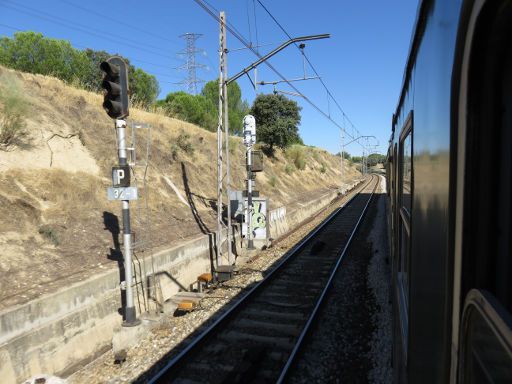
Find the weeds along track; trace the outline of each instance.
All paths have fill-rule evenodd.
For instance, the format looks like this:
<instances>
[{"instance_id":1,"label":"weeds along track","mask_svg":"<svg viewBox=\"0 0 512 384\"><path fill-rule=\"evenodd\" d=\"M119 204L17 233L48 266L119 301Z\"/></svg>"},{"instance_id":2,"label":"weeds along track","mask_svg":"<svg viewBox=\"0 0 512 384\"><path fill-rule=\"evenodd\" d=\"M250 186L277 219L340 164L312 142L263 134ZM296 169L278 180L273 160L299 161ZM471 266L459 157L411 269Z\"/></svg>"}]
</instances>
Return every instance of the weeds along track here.
<instances>
[{"instance_id":1,"label":"weeds along track","mask_svg":"<svg viewBox=\"0 0 512 384\"><path fill-rule=\"evenodd\" d=\"M160 364L141 378L144 382L157 383L245 383L278 382L284 378L287 370L301 346L301 342L312 323L333 278L365 213L380 179L378 176L372 176L369 182L342 207L337 210L288 253L278 265L239 302L213 324L177 356Z\"/></svg>"}]
</instances>

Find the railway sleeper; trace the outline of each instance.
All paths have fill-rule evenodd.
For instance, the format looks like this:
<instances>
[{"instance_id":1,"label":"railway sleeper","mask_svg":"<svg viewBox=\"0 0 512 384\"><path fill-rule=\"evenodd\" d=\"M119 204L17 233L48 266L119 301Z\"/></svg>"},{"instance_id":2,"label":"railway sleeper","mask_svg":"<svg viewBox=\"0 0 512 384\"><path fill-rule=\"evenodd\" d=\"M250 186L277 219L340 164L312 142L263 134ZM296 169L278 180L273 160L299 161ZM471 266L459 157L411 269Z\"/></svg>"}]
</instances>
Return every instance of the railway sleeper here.
<instances>
[{"instance_id":1,"label":"railway sleeper","mask_svg":"<svg viewBox=\"0 0 512 384\"><path fill-rule=\"evenodd\" d=\"M266 306L272 308L279 308L282 312L284 308L287 311L295 309L297 311L301 311L307 310L311 305L307 303L290 303L289 300L281 301L283 300L266 300L259 298L254 301L254 303Z\"/></svg>"},{"instance_id":2,"label":"railway sleeper","mask_svg":"<svg viewBox=\"0 0 512 384\"><path fill-rule=\"evenodd\" d=\"M271 291L264 293L260 295L261 298L268 299L272 300L276 298L279 299L284 299L289 298L291 302L296 302L298 297L301 300L308 301L312 299L317 297L321 291L321 287L311 287L307 288L295 287L280 286L278 287L273 287Z\"/></svg>"},{"instance_id":3,"label":"railway sleeper","mask_svg":"<svg viewBox=\"0 0 512 384\"><path fill-rule=\"evenodd\" d=\"M235 361L232 361L224 359L220 362L215 360L194 362L187 365L184 372L179 376L177 382L182 383L191 378L199 378L202 382L225 383L243 383L260 382L261 379L267 380L275 378L275 370L268 369L281 365L288 355L286 354L273 351L269 351L268 347L255 347L248 349L244 349Z\"/></svg>"},{"instance_id":4,"label":"railway sleeper","mask_svg":"<svg viewBox=\"0 0 512 384\"><path fill-rule=\"evenodd\" d=\"M312 287L322 287L323 285L321 282L313 280L304 280L295 278L293 279L284 279L280 278L280 279L273 282L273 286L276 287L286 286L287 287L300 287L305 288Z\"/></svg>"},{"instance_id":5,"label":"railway sleeper","mask_svg":"<svg viewBox=\"0 0 512 384\"><path fill-rule=\"evenodd\" d=\"M279 308L283 311L293 310L296 308L302 310L309 310L312 305L314 305L314 302L318 295L310 296L311 297L299 296L292 298L288 295L277 295L267 296L259 298L257 302L268 306L272 308L274 307Z\"/></svg>"},{"instance_id":6,"label":"railway sleeper","mask_svg":"<svg viewBox=\"0 0 512 384\"><path fill-rule=\"evenodd\" d=\"M249 347L252 345L259 345L270 346L280 348L286 350L291 350L294 346L294 338L286 337L267 336L261 335L256 335L251 333L240 331L231 330L223 333L217 336L218 339L229 344L232 343L241 343L245 346Z\"/></svg>"},{"instance_id":7,"label":"railway sleeper","mask_svg":"<svg viewBox=\"0 0 512 384\"><path fill-rule=\"evenodd\" d=\"M294 336L300 334L302 323L285 323L287 324L279 323L271 323L268 321L255 320L247 318L243 318L235 322L234 326L230 329L235 330L238 328L242 328L242 330L250 330L252 334L267 333L274 333L281 336Z\"/></svg>"},{"instance_id":8,"label":"railway sleeper","mask_svg":"<svg viewBox=\"0 0 512 384\"><path fill-rule=\"evenodd\" d=\"M266 319L270 318L274 319L278 321L304 321L307 316L303 311L293 311L287 310L287 312L283 312L282 310L270 310L266 304L264 308L248 308L244 310L244 315L248 317L255 318L262 318Z\"/></svg>"},{"instance_id":9,"label":"railway sleeper","mask_svg":"<svg viewBox=\"0 0 512 384\"><path fill-rule=\"evenodd\" d=\"M288 280L294 277L296 279L300 281L311 280L315 281L330 274L332 269L332 264L330 267L321 270L309 269L305 267L301 268L295 268L292 272L292 270L285 272L282 276Z\"/></svg>"},{"instance_id":10,"label":"railway sleeper","mask_svg":"<svg viewBox=\"0 0 512 384\"><path fill-rule=\"evenodd\" d=\"M331 258L326 258L324 253L321 254L311 255L306 254L301 256L296 260L300 261L304 261L309 262L318 266L329 265L331 264L332 260L329 259ZM333 253L335 256L334 250L329 250L330 252L330 257Z\"/></svg>"}]
</instances>

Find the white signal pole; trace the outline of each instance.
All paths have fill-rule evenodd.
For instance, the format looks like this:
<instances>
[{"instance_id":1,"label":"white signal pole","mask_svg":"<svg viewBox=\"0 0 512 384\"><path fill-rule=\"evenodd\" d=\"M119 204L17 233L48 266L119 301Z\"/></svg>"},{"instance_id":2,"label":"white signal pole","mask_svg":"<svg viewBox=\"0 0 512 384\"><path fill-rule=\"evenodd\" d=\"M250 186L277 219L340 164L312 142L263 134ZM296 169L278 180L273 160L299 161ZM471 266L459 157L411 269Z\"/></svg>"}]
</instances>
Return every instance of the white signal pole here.
<instances>
[{"instance_id":1,"label":"white signal pole","mask_svg":"<svg viewBox=\"0 0 512 384\"><path fill-rule=\"evenodd\" d=\"M123 239L123 243L124 249L123 253L124 259L125 281L126 309L125 307L125 321L123 322L123 326L134 326L139 324L140 322L136 317L136 311L134 306L133 289L133 283L131 245L131 232L130 219L129 200L122 200ZM123 119L116 119L116 130L118 143L118 148L119 166L128 166L126 144L126 121Z\"/></svg>"},{"instance_id":2,"label":"white signal pole","mask_svg":"<svg viewBox=\"0 0 512 384\"><path fill-rule=\"evenodd\" d=\"M247 197L248 201L247 208L247 249L255 249L252 234L252 214L253 210L252 195L252 180L253 176L252 167L252 148L256 141L256 127L255 118L251 115L246 115L243 120L244 132L244 143L247 149L246 151L247 161Z\"/></svg>"},{"instance_id":3,"label":"white signal pole","mask_svg":"<svg viewBox=\"0 0 512 384\"><path fill-rule=\"evenodd\" d=\"M229 158L229 130L228 115L227 76L227 57L225 19L225 13L220 11L220 30L219 39L220 43L219 56L219 102L217 140L217 267L223 265L222 255L223 231L225 226L222 219L223 201L223 192L224 180L226 184L226 190L228 194L227 201L227 241L228 261L229 265L233 265L231 234L231 210L229 198L230 179ZM223 171L223 167L224 155L226 159L226 175ZM225 141L223 146L223 133L225 136Z\"/></svg>"}]
</instances>

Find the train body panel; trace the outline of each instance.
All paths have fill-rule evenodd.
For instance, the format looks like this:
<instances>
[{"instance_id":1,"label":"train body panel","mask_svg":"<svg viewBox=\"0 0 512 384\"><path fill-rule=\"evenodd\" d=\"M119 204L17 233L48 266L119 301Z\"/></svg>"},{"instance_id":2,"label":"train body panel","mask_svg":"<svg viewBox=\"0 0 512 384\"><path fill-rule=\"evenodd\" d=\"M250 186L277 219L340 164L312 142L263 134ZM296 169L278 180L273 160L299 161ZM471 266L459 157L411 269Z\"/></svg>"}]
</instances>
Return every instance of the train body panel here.
<instances>
[{"instance_id":1,"label":"train body panel","mask_svg":"<svg viewBox=\"0 0 512 384\"><path fill-rule=\"evenodd\" d=\"M420 5L398 106L393 116L392 131L388 153L387 175L388 179L390 243L392 258L392 293L394 324L393 329L394 338L393 357L396 382L425 383L473 382L460 374L459 333L466 331L462 324L464 302L471 289L480 288L493 289L491 284L477 284L477 278L467 276L467 270L474 272L477 256L470 256L469 236L463 236L467 228L474 227L480 218L467 212L473 209L462 201L468 189L466 141L461 139L461 121L470 116L465 93L470 91L463 81L469 74L463 73L464 57L471 57L466 51L475 44L464 44L471 14L468 10L476 7L500 9L499 2L481 1L423 1ZM499 288L506 291L497 301L512 300L512 295L502 283ZM511 263L502 262L508 269L500 272L503 280L511 271ZM502 104L510 103L509 93L503 92ZM502 1L502 8L512 7L509 1ZM472 217L471 223L466 223L462 217ZM486 279L492 280L493 273L487 273ZM474 177L469 180L475 184Z\"/></svg>"}]
</instances>

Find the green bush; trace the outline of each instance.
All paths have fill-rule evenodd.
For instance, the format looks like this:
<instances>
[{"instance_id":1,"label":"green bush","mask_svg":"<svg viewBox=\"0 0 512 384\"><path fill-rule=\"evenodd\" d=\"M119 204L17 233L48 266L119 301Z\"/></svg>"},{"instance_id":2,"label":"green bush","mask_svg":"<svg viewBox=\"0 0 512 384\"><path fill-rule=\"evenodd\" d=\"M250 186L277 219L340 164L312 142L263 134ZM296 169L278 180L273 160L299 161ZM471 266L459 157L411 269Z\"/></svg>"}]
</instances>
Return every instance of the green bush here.
<instances>
[{"instance_id":1,"label":"green bush","mask_svg":"<svg viewBox=\"0 0 512 384\"><path fill-rule=\"evenodd\" d=\"M206 83L201 93L197 95L192 95L181 91L168 93L165 99L156 101L156 106L162 108L165 114L194 124L213 132L217 131L218 125L218 81L214 80ZM240 87L235 83L231 83L228 87L228 103L229 125L229 132L233 134L240 134L242 130L242 122L243 116L247 114L249 110L247 102L242 100Z\"/></svg>"},{"instance_id":2,"label":"green bush","mask_svg":"<svg viewBox=\"0 0 512 384\"><path fill-rule=\"evenodd\" d=\"M96 92L102 91L101 84L103 73L99 67L100 63L113 55L104 51L96 51L91 49L79 50L73 47L69 41L49 38L40 33L29 31L16 32L12 38L6 37L0 37L0 64L20 71L57 77L68 84ZM124 58L129 67L131 101L137 105L146 108L154 103L160 91L156 77L147 73L142 70L131 65L128 59Z\"/></svg>"},{"instance_id":3,"label":"green bush","mask_svg":"<svg viewBox=\"0 0 512 384\"><path fill-rule=\"evenodd\" d=\"M266 94L267 95L260 94L256 98L251 109L251 113L256 119L258 132L257 137L258 141L267 144L267 153L272 156L276 147L284 149L293 144L303 144L302 140L299 135L298 128L301 118L300 113L301 107L299 107L296 101L289 99L282 95Z\"/></svg>"},{"instance_id":4,"label":"green bush","mask_svg":"<svg viewBox=\"0 0 512 384\"><path fill-rule=\"evenodd\" d=\"M27 103L19 89L21 89L17 81L11 76L2 75L0 78L0 149L7 150L13 146L22 144L28 133L26 129L26 125L25 118L28 110Z\"/></svg>"},{"instance_id":5,"label":"green bush","mask_svg":"<svg viewBox=\"0 0 512 384\"><path fill-rule=\"evenodd\" d=\"M239 146L239 140L235 138L231 137L229 137L229 152L230 154L234 154L238 148Z\"/></svg>"},{"instance_id":6,"label":"green bush","mask_svg":"<svg viewBox=\"0 0 512 384\"><path fill-rule=\"evenodd\" d=\"M275 187L277 183L277 179L275 175L274 175L272 176L271 176L269 180L269 184L273 187Z\"/></svg>"},{"instance_id":7,"label":"green bush","mask_svg":"<svg viewBox=\"0 0 512 384\"><path fill-rule=\"evenodd\" d=\"M325 165L323 162L321 165L320 171L322 174L327 172L325 171L327 170Z\"/></svg>"},{"instance_id":8,"label":"green bush","mask_svg":"<svg viewBox=\"0 0 512 384\"><path fill-rule=\"evenodd\" d=\"M55 228L49 225L44 225L39 228L38 233L40 234L51 242L56 246L60 245L60 241Z\"/></svg>"},{"instance_id":9,"label":"green bush","mask_svg":"<svg viewBox=\"0 0 512 384\"><path fill-rule=\"evenodd\" d=\"M182 132L177 138L176 143L179 149L189 155L193 155L195 150L191 142L190 141L190 135Z\"/></svg>"},{"instance_id":10,"label":"green bush","mask_svg":"<svg viewBox=\"0 0 512 384\"><path fill-rule=\"evenodd\" d=\"M179 149L177 145L172 143L170 151L170 156L172 161L177 161L178 159L178 155Z\"/></svg>"},{"instance_id":11,"label":"green bush","mask_svg":"<svg viewBox=\"0 0 512 384\"><path fill-rule=\"evenodd\" d=\"M293 173L294 169L294 167L292 165L288 164L285 167L285 172L287 175L291 175Z\"/></svg>"},{"instance_id":12,"label":"green bush","mask_svg":"<svg viewBox=\"0 0 512 384\"><path fill-rule=\"evenodd\" d=\"M289 147L286 151L286 155L288 159L292 161L295 166L298 170L304 170L306 165L306 158L303 146L296 144Z\"/></svg>"}]
</instances>

